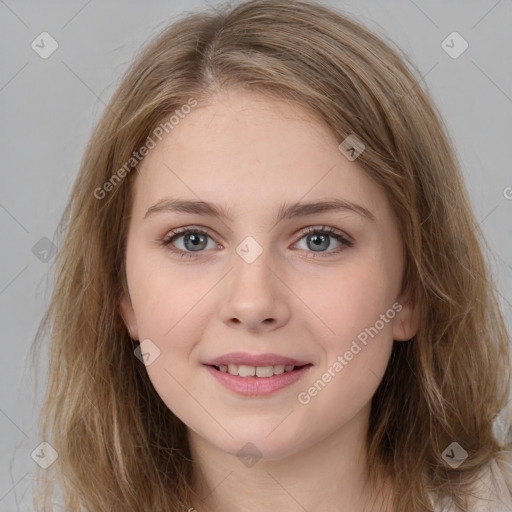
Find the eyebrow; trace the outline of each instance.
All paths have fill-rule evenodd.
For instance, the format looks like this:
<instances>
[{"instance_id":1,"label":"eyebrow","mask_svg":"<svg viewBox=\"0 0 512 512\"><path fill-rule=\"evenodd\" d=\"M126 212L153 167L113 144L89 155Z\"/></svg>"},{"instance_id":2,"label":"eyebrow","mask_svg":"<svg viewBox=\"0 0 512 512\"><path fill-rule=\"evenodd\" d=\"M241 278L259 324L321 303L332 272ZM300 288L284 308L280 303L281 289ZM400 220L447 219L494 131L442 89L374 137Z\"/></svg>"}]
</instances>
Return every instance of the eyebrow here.
<instances>
[{"instance_id":1,"label":"eyebrow","mask_svg":"<svg viewBox=\"0 0 512 512\"><path fill-rule=\"evenodd\" d=\"M325 200L305 203L282 203L273 222L278 223L283 220L304 216L309 216L324 212L339 211L351 211L371 221L375 221L375 217L372 212L362 206L340 199ZM149 208L143 218L146 219L158 213L165 212L192 214L222 218L229 221L234 221L233 216L221 206L199 200L163 199Z\"/></svg>"}]
</instances>

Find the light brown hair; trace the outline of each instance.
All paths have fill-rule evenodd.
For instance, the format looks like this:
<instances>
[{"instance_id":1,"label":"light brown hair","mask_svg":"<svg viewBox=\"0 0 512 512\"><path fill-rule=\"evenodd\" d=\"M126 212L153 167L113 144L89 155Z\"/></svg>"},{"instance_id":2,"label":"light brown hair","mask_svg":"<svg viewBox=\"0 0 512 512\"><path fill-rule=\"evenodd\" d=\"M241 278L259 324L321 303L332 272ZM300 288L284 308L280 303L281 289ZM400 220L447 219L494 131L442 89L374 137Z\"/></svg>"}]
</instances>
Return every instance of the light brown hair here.
<instances>
[{"instance_id":1,"label":"light brown hair","mask_svg":"<svg viewBox=\"0 0 512 512\"><path fill-rule=\"evenodd\" d=\"M433 102L419 84L419 71L399 49L341 13L310 1L256 0L215 11L190 14L171 25L143 49L127 72L92 134L60 226L63 237L56 260L56 278L52 298L35 340L49 339L49 380L40 420L40 438L55 447L60 457L48 470L38 470L37 510L52 510L56 499L53 488L60 489L66 511L186 511L190 506L192 469L185 425L167 408L154 389L140 360L133 354L139 343L131 340L119 312L120 297L127 292L124 262L136 164L100 199L96 191L127 163L159 124L194 97L200 104L214 99L217 91L235 88L261 92L299 104L324 122L340 142L353 133L367 146L356 163L385 190L399 223L406 260L402 284L420 310L421 319L417 335L408 342L395 342L386 373L373 398L367 440L371 478L389 474L395 491L394 512L432 511L427 492L450 497L462 508L469 485L492 459L505 460L506 452L492 434L492 421L507 402L510 373L507 334L482 249L485 242L474 217L449 138ZM441 453L456 440L470 455L456 470L445 463Z\"/></svg>"}]
</instances>

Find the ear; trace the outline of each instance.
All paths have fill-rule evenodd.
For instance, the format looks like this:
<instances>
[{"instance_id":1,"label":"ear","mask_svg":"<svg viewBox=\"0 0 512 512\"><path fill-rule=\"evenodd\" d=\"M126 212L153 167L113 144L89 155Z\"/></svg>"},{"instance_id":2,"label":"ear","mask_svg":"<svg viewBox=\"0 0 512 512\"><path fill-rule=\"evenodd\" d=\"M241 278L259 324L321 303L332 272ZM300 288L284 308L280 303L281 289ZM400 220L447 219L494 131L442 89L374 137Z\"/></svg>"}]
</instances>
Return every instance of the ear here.
<instances>
[{"instance_id":1,"label":"ear","mask_svg":"<svg viewBox=\"0 0 512 512\"><path fill-rule=\"evenodd\" d=\"M120 306L120 311L121 315L130 335L133 340L139 340L138 328L134 311L130 298L126 295L123 295L121 299Z\"/></svg>"},{"instance_id":2,"label":"ear","mask_svg":"<svg viewBox=\"0 0 512 512\"><path fill-rule=\"evenodd\" d=\"M419 325L420 316L419 313L419 307L413 303L409 296L404 294L399 297L393 307L397 313L393 320L393 339L397 341L408 341L416 335Z\"/></svg>"}]
</instances>

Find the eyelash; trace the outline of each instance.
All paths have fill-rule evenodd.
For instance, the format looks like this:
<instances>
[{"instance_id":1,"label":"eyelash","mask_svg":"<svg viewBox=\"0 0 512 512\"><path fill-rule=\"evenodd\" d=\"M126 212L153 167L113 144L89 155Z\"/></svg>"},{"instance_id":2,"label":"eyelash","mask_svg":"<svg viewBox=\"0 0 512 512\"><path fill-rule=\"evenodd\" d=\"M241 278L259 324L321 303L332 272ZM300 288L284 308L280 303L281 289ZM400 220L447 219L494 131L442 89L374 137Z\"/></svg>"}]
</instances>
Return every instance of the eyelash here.
<instances>
[{"instance_id":1,"label":"eyelash","mask_svg":"<svg viewBox=\"0 0 512 512\"><path fill-rule=\"evenodd\" d=\"M353 243L339 231L328 226L316 227L312 226L312 227L307 228L300 233L300 237L297 242L309 234L313 233L318 234L327 234L338 241L342 244L339 248L329 252L324 253L320 252L308 251L314 254L308 258L327 257L340 253L348 247L352 247ZM184 251L180 249L173 248L172 242L184 235L189 234L203 234L208 236L213 239L209 230L205 228L200 229L191 227L184 228L179 228L172 231L173 235L165 238L161 244L174 253L182 257L191 259L197 257L193 251ZM205 251L196 251L199 253Z\"/></svg>"}]
</instances>

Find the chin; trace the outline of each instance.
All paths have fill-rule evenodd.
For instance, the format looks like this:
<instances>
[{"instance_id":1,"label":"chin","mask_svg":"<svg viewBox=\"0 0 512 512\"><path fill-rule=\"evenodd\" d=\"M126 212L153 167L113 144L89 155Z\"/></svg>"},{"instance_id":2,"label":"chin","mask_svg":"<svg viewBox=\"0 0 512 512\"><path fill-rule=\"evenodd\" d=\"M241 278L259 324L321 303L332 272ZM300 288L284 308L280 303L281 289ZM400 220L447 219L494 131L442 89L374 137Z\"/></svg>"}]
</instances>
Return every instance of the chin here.
<instances>
[{"instance_id":1,"label":"chin","mask_svg":"<svg viewBox=\"0 0 512 512\"><path fill-rule=\"evenodd\" d=\"M242 435L231 431L235 439L224 440L222 444L217 444L218 448L224 451L242 459L247 457L255 459L270 460L277 460L285 458L299 451L300 447L299 440L294 438L290 433L284 430L278 434L271 431L275 428L275 424L271 429L259 429L257 428L249 429Z\"/></svg>"}]
</instances>

